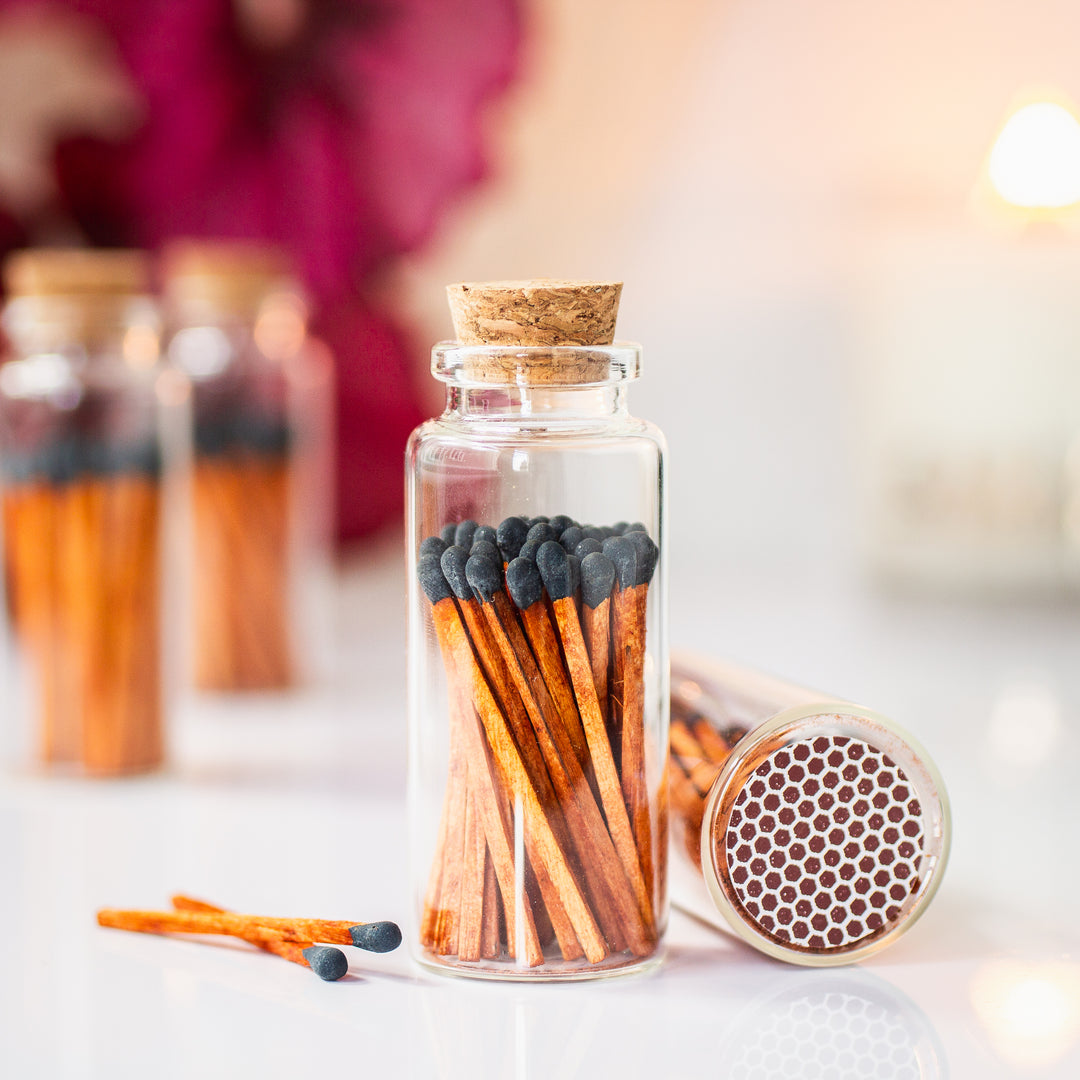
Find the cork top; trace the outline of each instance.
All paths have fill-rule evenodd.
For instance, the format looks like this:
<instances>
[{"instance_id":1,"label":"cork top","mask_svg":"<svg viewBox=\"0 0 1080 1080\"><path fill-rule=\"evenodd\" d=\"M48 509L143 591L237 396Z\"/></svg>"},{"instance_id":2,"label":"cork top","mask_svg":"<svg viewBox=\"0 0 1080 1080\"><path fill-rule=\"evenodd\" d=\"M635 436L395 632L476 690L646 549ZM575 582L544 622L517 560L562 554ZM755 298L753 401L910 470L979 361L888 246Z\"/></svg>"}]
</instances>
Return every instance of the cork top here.
<instances>
[{"instance_id":1,"label":"cork top","mask_svg":"<svg viewBox=\"0 0 1080 1080\"><path fill-rule=\"evenodd\" d=\"M145 294L150 291L148 258L145 253L133 250L34 248L14 252L4 263L3 274L6 290L11 297L28 296L119 296Z\"/></svg>"},{"instance_id":2,"label":"cork top","mask_svg":"<svg viewBox=\"0 0 1080 1080\"><path fill-rule=\"evenodd\" d=\"M460 283L446 287L457 341L462 346L494 347L469 358L466 365L470 377L482 382L503 383L566 384L600 382L608 376L609 357L588 353L587 347L612 345L622 282L535 279L524 281ZM528 355L513 350L529 349Z\"/></svg>"},{"instance_id":3,"label":"cork top","mask_svg":"<svg viewBox=\"0 0 1080 1080\"><path fill-rule=\"evenodd\" d=\"M175 241L166 247L162 260L164 287L171 304L207 304L247 314L259 305L269 292L290 285L292 270L288 257L282 249L268 243L238 240L205 240L188 239Z\"/></svg>"}]
</instances>

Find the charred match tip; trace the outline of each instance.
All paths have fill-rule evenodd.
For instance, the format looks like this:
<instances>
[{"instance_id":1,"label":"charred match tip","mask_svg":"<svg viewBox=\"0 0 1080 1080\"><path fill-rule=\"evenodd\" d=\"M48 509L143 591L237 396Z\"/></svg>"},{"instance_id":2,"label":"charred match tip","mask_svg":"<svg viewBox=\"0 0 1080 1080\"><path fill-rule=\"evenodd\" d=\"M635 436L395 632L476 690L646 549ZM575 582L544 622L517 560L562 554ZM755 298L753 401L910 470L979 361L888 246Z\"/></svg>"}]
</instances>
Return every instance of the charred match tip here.
<instances>
[{"instance_id":1,"label":"charred match tip","mask_svg":"<svg viewBox=\"0 0 1080 1080\"><path fill-rule=\"evenodd\" d=\"M578 525L573 519L567 515L557 515L549 519L549 524L560 534L570 527Z\"/></svg>"},{"instance_id":2,"label":"charred match tip","mask_svg":"<svg viewBox=\"0 0 1080 1080\"><path fill-rule=\"evenodd\" d=\"M456 597L465 600L473 600L473 595L468 582L465 568L470 555L466 549L457 545L453 545L445 549L440 559L440 567L446 581Z\"/></svg>"},{"instance_id":3,"label":"charred match tip","mask_svg":"<svg viewBox=\"0 0 1080 1080\"><path fill-rule=\"evenodd\" d=\"M497 544L497 533L495 529L490 526L482 525L475 530L472 540L473 550L480 543L486 543Z\"/></svg>"},{"instance_id":4,"label":"charred match tip","mask_svg":"<svg viewBox=\"0 0 1080 1080\"><path fill-rule=\"evenodd\" d=\"M470 552L470 556L480 556L493 562L501 567L502 561L502 556L499 548L494 542L473 540L474 542Z\"/></svg>"},{"instance_id":5,"label":"charred match tip","mask_svg":"<svg viewBox=\"0 0 1080 1080\"><path fill-rule=\"evenodd\" d=\"M502 586L501 559L493 559L480 554L470 556L466 564L466 573L468 583L475 595L485 602L491 603L495 594Z\"/></svg>"},{"instance_id":6,"label":"charred match tip","mask_svg":"<svg viewBox=\"0 0 1080 1080\"><path fill-rule=\"evenodd\" d=\"M583 603L590 609L594 609L610 597L616 575L615 566L610 558L601 552L597 551L586 555L581 561L581 590Z\"/></svg>"},{"instance_id":7,"label":"charred match tip","mask_svg":"<svg viewBox=\"0 0 1080 1080\"><path fill-rule=\"evenodd\" d=\"M582 560L591 554L602 552L602 542L592 537L586 537L579 542L574 549L574 555L578 558Z\"/></svg>"},{"instance_id":8,"label":"charred match tip","mask_svg":"<svg viewBox=\"0 0 1080 1080\"><path fill-rule=\"evenodd\" d=\"M302 950L302 954L312 971L320 978L326 981L336 981L346 974L348 970L348 961L344 953L339 949L327 946L313 945Z\"/></svg>"},{"instance_id":9,"label":"charred match tip","mask_svg":"<svg viewBox=\"0 0 1080 1080\"><path fill-rule=\"evenodd\" d=\"M552 600L560 600L571 596L573 591L567 553L559 542L553 540L544 542L537 551L536 562L544 586Z\"/></svg>"},{"instance_id":10,"label":"charred match tip","mask_svg":"<svg viewBox=\"0 0 1080 1080\"><path fill-rule=\"evenodd\" d=\"M351 926L349 932L354 946L370 952L381 953L393 951L401 944L402 938L401 930L397 924L391 921L379 921Z\"/></svg>"},{"instance_id":11,"label":"charred match tip","mask_svg":"<svg viewBox=\"0 0 1080 1080\"><path fill-rule=\"evenodd\" d=\"M453 543L464 548L468 551L471 547L474 534L478 527L478 523L471 519L466 519L457 525L454 536Z\"/></svg>"},{"instance_id":12,"label":"charred match tip","mask_svg":"<svg viewBox=\"0 0 1080 1080\"><path fill-rule=\"evenodd\" d=\"M454 544L455 531L457 527L455 523L447 523L441 528L439 536L447 546Z\"/></svg>"},{"instance_id":13,"label":"charred match tip","mask_svg":"<svg viewBox=\"0 0 1080 1080\"><path fill-rule=\"evenodd\" d=\"M544 542L558 540L559 536L559 532L546 522L540 522L530 527L526 538L526 542L538 540L542 543Z\"/></svg>"},{"instance_id":14,"label":"charred match tip","mask_svg":"<svg viewBox=\"0 0 1080 1080\"><path fill-rule=\"evenodd\" d=\"M507 585L512 599L519 610L525 610L542 599L543 591L543 583L540 572L535 562L530 559L519 557L511 562L507 567L506 576Z\"/></svg>"},{"instance_id":15,"label":"charred match tip","mask_svg":"<svg viewBox=\"0 0 1080 1080\"><path fill-rule=\"evenodd\" d=\"M525 541L530 526L528 520L514 515L503 520L497 528L497 542L500 548L504 562L509 562L518 556L522 545Z\"/></svg>"},{"instance_id":16,"label":"charred match tip","mask_svg":"<svg viewBox=\"0 0 1080 1080\"><path fill-rule=\"evenodd\" d=\"M546 541L538 539L530 541L526 541L520 549L518 557L526 559L535 562L536 554L540 546Z\"/></svg>"},{"instance_id":17,"label":"charred match tip","mask_svg":"<svg viewBox=\"0 0 1080 1080\"><path fill-rule=\"evenodd\" d=\"M435 604L453 595L452 590L442 570L439 557L432 554L421 556L418 562L417 569L417 576L422 589L431 603Z\"/></svg>"},{"instance_id":18,"label":"charred match tip","mask_svg":"<svg viewBox=\"0 0 1080 1080\"><path fill-rule=\"evenodd\" d=\"M438 536L430 536L423 540L419 548L419 554L421 557L432 554L439 558L448 546L444 540Z\"/></svg>"},{"instance_id":19,"label":"charred match tip","mask_svg":"<svg viewBox=\"0 0 1080 1080\"><path fill-rule=\"evenodd\" d=\"M633 587L637 582L637 552L633 543L624 537L610 537L604 541L602 552L611 560L614 565L619 586L624 589Z\"/></svg>"},{"instance_id":20,"label":"charred match tip","mask_svg":"<svg viewBox=\"0 0 1080 1080\"><path fill-rule=\"evenodd\" d=\"M640 585L650 583L655 572L659 553L658 547L645 531L635 529L624 534L624 538L634 545L637 556L637 572L635 584Z\"/></svg>"},{"instance_id":21,"label":"charred match tip","mask_svg":"<svg viewBox=\"0 0 1080 1080\"><path fill-rule=\"evenodd\" d=\"M564 548L569 553L573 553L577 545L585 539L584 531L578 526L570 526L560 534L559 541Z\"/></svg>"}]
</instances>

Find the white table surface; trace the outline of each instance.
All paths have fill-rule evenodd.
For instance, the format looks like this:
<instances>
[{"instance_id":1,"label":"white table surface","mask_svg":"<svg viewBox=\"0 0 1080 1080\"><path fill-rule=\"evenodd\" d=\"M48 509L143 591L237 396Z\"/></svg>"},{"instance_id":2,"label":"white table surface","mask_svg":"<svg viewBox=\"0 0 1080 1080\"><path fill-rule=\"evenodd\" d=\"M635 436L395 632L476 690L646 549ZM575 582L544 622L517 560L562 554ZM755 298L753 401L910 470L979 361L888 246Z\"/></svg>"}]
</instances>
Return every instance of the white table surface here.
<instances>
[{"instance_id":1,"label":"white table surface","mask_svg":"<svg viewBox=\"0 0 1080 1080\"><path fill-rule=\"evenodd\" d=\"M206 1077L318 1075L547 1078L856 1077L1080 1077L1080 932L1078 924L1080 657L1075 608L887 600L845 581L746 573L690 589L672 573L672 640L708 653L727 654L836 691L895 717L919 735L939 763L952 796L955 830L952 861L940 893L923 921L889 951L857 967L820 972L774 963L673 911L665 965L651 975L571 985L496 984L441 978L415 967L406 948L381 957L350 951L350 974L337 984L243 946L161 938L99 929L92 915L101 906L162 907L177 889L242 911L407 922L404 840L404 607L398 541L388 541L349 566L340 588L340 672L331 687L284 700L249 699L230 707L208 702L181 710L173 726L173 764L161 775L113 783L63 781L6 772L0 780L0 924L7 930L0 970L0 1074L6 1077Z\"/></svg>"}]
</instances>

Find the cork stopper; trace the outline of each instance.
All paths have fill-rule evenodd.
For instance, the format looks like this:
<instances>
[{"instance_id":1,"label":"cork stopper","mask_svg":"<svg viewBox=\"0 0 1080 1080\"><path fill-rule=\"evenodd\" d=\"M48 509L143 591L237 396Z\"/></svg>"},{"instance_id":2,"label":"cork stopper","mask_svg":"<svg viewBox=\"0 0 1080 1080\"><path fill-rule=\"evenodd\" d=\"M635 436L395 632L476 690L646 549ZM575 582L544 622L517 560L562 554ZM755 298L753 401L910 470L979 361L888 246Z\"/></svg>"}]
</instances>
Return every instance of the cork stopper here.
<instances>
[{"instance_id":1,"label":"cork stopper","mask_svg":"<svg viewBox=\"0 0 1080 1080\"><path fill-rule=\"evenodd\" d=\"M469 376L485 382L522 382L557 385L603 381L608 374L609 358L572 347L612 345L622 284L615 282L537 279L513 282L460 283L446 287L457 340L463 346L491 346L530 350L529 354L493 351L468 360Z\"/></svg>"},{"instance_id":2,"label":"cork stopper","mask_svg":"<svg viewBox=\"0 0 1080 1080\"><path fill-rule=\"evenodd\" d=\"M164 285L167 298L172 305L206 305L225 308L243 315L249 315L271 291L291 288L292 274L289 259L283 250L273 245L257 241L207 240L186 239L170 243L163 252L162 262Z\"/></svg>"},{"instance_id":3,"label":"cork stopper","mask_svg":"<svg viewBox=\"0 0 1080 1080\"><path fill-rule=\"evenodd\" d=\"M149 266L146 253L132 250L37 248L17 251L8 257L3 266L4 283L9 296L64 296L68 297L125 296L149 293Z\"/></svg>"}]
</instances>

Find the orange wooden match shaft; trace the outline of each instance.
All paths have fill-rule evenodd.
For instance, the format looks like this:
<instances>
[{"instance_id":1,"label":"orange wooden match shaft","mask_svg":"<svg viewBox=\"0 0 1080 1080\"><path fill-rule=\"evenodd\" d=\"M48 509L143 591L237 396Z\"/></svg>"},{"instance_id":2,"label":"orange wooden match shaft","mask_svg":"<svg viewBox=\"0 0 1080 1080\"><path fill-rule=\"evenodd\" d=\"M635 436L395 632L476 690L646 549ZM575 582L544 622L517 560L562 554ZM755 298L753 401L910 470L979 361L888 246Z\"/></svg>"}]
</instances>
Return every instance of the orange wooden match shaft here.
<instances>
[{"instance_id":1,"label":"orange wooden match shaft","mask_svg":"<svg viewBox=\"0 0 1080 1080\"><path fill-rule=\"evenodd\" d=\"M433 616L446 650L459 662L459 669L472 683L474 700L503 780L523 808L526 833L536 855L534 864L548 873L568 914L577 937L590 963L599 963L608 953L600 931L562 850L546 811L532 783L506 721L493 698L485 677L473 660L468 640L453 600L448 598L432 605Z\"/></svg>"},{"instance_id":2,"label":"orange wooden match shaft","mask_svg":"<svg viewBox=\"0 0 1080 1080\"><path fill-rule=\"evenodd\" d=\"M165 912L136 910L103 909L97 912L98 925L137 932L211 934L241 937L250 940L267 940L276 939L295 942L314 942L353 945L349 929L358 923L345 921L279 918L239 914L178 911Z\"/></svg>"},{"instance_id":3,"label":"orange wooden match shaft","mask_svg":"<svg viewBox=\"0 0 1080 1080\"><path fill-rule=\"evenodd\" d=\"M581 615L582 631L589 657L596 694L602 716L606 726L609 716L608 683L610 660L610 599L606 599L594 608L582 604Z\"/></svg>"}]
</instances>

